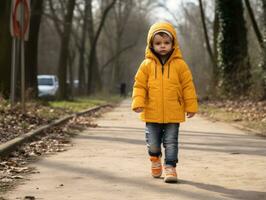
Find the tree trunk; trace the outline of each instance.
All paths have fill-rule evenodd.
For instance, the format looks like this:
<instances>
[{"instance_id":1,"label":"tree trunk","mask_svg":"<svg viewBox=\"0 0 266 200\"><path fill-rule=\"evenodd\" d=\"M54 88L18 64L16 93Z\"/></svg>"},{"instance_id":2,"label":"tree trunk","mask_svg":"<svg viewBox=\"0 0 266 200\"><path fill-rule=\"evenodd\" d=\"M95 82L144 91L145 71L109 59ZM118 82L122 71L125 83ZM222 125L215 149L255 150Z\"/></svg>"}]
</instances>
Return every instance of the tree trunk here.
<instances>
[{"instance_id":1,"label":"tree trunk","mask_svg":"<svg viewBox=\"0 0 266 200\"><path fill-rule=\"evenodd\" d=\"M263 50L262 48L263 54L262 54L263 56L263 61L262 65L263 75L263 99L266 100L266 4L265 0L262 0L263 6L263 42L264 40L263 45Z\"/></svg>"},{"instance_id":2,"label":"tree trunk","mask_svg":"<svg viewBox=\"0 0 266 200\"><path fill-rule=\"evenodd\" d=\"M0 82L0 96L2 95L3 97L8 98L10 93L11 71L11 59L12 39L10 33L10 23L9 25L10 19L11 1L9 0L1 0L0 3L0 25L1 29L0 34Z\"/></svg>"},{"instance_id":3,"label":"tree trunk","mask_svg":"<svg viewBox=\"0 0 266 200\"><path fill-rule=\"evenodd\" d=\"M120 51L121 47L122 37L123 33L121 30L122 25L123 27L122 20L122 1L120 0L118 0L117 4L114 10L115 19L116 25L116 32L115 41L116 47L115 45L116 53ZM120 64L120 56L117 56L117 57L114 64L113 75L112 74L113 80L113 86L118 87L120 87L119 86L121 82L120 75L121 77Z\"/></svg>"},{"instance_id":4,"label":"tree trunk","mask_svg":"<svg viewBox=\"0 0 266 200\"><path fill-rule=\"evenodd\" d=\"M128 21L130 14L132 10L132 6L133 4L132 0L126 0L128 1L122 0L118 0L114 10L114 16L116 27L116 34L115 38L116 42L116 50L115 54L117 55L115 62L115 66L114 66L112 78L114 80L112 81L114 86L118 86L121 82L125 82L127 80L122 80L124 76L123 75L123 68L121 68L121 64L119 52L120 52L122 48L123 36L125 31L125 27Z\"/></svg>"},{"instance_id":5,"label":"tree trunk","mask_svg":"<svg viewBox=\"0 0 266 200\"><path fill-rule=\"evenodd\" d=\"M218 36L219 28L219 20L218 18L219 12L217 4L218 5L217 1L219 0L216 0L215 7L214 19L213 28L213 36L214 40L213 38L214 42L213 43L214 55L216 62L216 66L217 64L217 60L218 56L217 45Z\"/></svg>"},{"instance_id":6,"label":"tree trunk","mask_svg":"<svg viewBox=\"0 0 266 200\"><path fill-rule=\"evenodd\" d=\"M204 34L206 44L208 53L211 60L213 64L214 67L216 64L215 58L214 58L210 43L207 29L205 21L205 16L203 7L202 0L199 0L199 6L200 4L199 8L200 7L201 18Z\"/></svg>"},{"instance_id":7,"label":"tree trunk","mask_svg":"<svg viewBox=\"0 0 266 200\"><path fill-rule=\"evenodd\" d=\"M64 18L64 22L63 33L61 39L61 43L59 59L58 71L59 85L59 99L66 99L68 98L67 89L67 66L68 52L71 32L73 13L75 5L75 0L68 0L67 5L67 10L66 14Z\"/></svg>"},{"instance_id":8,"label":"tree trunk","mask_svg":"<svg viewBox=\"0 0 266 200\"><path fill-rule=\"evenodd\" d=\"M93 93L93 89L96 90L97 85L101 85L101 77L99 77L99 71L98 67L97 54L97 50L96 45L94 48L94 41L96 37L95 33L94 32L94 21L92 11L92 0L88 0L88 7L89 5L88 12L88 30L90 45L90 52L88 60L88 74L87 82L88 80L87 87L87 92L89 95ZM94 81L95 79L95 83Z\"/></svg>"},{"instance_id":9,"label":"tree trunk","mask_svg":"<svg viewBox=\"0 0 266 200\"><path fill-rule=\"evenodd\" d=\"M213 76L212 78L214 83L215 91L215 95L216 97L218 90L217 92L220 77L220 73L218 67L218 52L217 45L219 29L219 24L218 13L217 3L215 3L215 13L213 27L213 44L214 56L213 54L216 63L214 71L212 72Z\"/></svg>"},{"instance_id":10,"label":"tree trunk","mask_svg":"<svg viewBox=\"0 0 266 200\"><path fill-rule=\"evenodd\" d=\"M120 67L121 69L120 64L120 56L118 55L115 61L115 65L113 71L113 84L114 86L118 86L121 82L121 72ZM121 41L122 35L118 32L120 31L117 31L116 46L116 53L118 53L120 51L121 47Z\"/></svg>"},{"instance_id":11,"label":"tree trunk","mask_svg":"<svg viewBox=\"0 0 266 200\"><path fill-rule=\"evenodd\" d=\"M68 92L70 99L73 99L74 95L74 79L73 75L74 73L73 68L73 64L75 60L76 54L75 50L69 50L68 63L68 79L69 81L67 85L68 89Z\"/></svg>"},{"instance_id":12,"label":"tree trunk","mask_svg":"<svg viewBox=\"0 0 266 200\"><path fill-rule=\"evenodd\" d=\"M91 1L89 0L85 0L85 5L83 22L82 31L81 45L79 53L79 86L78 84L79 90L79 94L84 94L85 92L85 52L86 38L87 28L88 22L89 10L91 7Z\"/></svg>"},{"instance_id":13,"label":"tree trunk","mask_svg":"<svg viewBox=\"0 0 266 200\"><path fill-rule=\"evenodd\" d=\"M104 23L109 12L114 5L116 1L117 0L113 0L105 9L101 18L99 26L96 33L95 32L95 37L90 36L91 39L90 41L92 42L91 45L89 60L88 67L88 94L91 94L97 90L101 90L102 89L102 85L101 78L98 67L97 54L96 49L98 40L103 27ZM89 22L89 28L90 26L91 26L93 21L90 20ZM89 29L89 35L91 35L91 33L94 33ZM92 18L92 14L90 18L91 20ZM93 37L93 42L92 40Z\"/></svg>"},{"instance_id":14,"label":"tree trunk","mask_svg":"<svg viewBox=\"0 0 266 200\"><path fill-rule=\"evenodd\" d=\"M243 5L242 0L216 0L218 12L219 28L217 45L218 53L218 67L222 72L221 79L222 77L221 84L222 88L225 95L233 97L244 95L246 95L251 84L250 77L251 79L250 69L250 65L248 56L247 37L247 32L243 15Z\"/></svg>"},{"instance_id":15,"label":"tree trunk","mask_svg":"<svg viewBox=\"0 0 266 200\"><path fill-rule=\"evenodd\" d=\"M38 46L39 30L40 26L43 7L43 0L32 0L31 2L32 6L31 8L32 12L30 22L29 40L25 43L25 84L27 93L27 97L37 98L38 91L37 82L37 77L38 71L37 73L38 65Z\"/></svg>"},{"instance_id":16,"label":"tree trunk","mask_svg":"<svg viewBox=\"0 0 266 200\"><path fill-rule=\"evenodd\" d=\"M208 53L210 58L212 62L212 82L211 91L211 95L216 96L216 87L218 83L218 77L217 68L216 59L211 48L210 42L208 34L208 32L205 20L205 14L204 12L202 0L199 0L200 9L202 25L204 33L205 40Z\"/></svg>"}]
</instances>

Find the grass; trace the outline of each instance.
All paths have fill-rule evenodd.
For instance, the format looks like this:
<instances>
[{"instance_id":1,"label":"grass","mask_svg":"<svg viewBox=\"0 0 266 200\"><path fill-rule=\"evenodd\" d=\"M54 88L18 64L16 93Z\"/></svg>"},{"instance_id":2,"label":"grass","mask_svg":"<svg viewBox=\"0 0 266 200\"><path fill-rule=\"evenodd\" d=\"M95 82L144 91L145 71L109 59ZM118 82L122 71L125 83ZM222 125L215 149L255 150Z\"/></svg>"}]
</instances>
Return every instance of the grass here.
<instances>
[{"instance_id":1,"label":"grass","mask_svg":"<svg viewBox=\"0 0 266 200\"><path fill-rule=\"evenodd\" d=\"M86 110L99 105L108 104L113 105L122 99L118 97L99 97L86 97L74 99L71 101L51 101L37 100L27 101L25 111L23 111L20 103L15 104L11 109L10 103L6 100L0 98L0 134L1 138L0 143L7 141L13 138L30 131L40 126L48 124L58 119L78 112Z\"/></svg>"},{"instance_id":2,"label":"grass","mask_svg":"<svg viewBox=\"0 0 266 200\"><path fill-rule=\"evenodd\" d=\"M59 118L59 117L75 113L76 112L80 112L86 110L95 106L97 106L105 104L115 104L121 101L122 99L121 97L117 96L97 95L98 96L84 97L79 97L72 100L67 100L61 101L55 100L57 101L52 101L44 102L48 105L47 106L42 108L38 114L41 117L52 120Z\"/></svg>"},{"instance_id":3,"label":"grass","mask_svg":"<svg viewBox=\"0 0 266 200\"><path fill-rule=\"evenodd\" d=\"M79 112L90 108L96 106L105 104L116 103L120 101L122 99L118 96L109 96L108 98L104 96L94 96L92 97L83 97L77 98L73 100L67 101L51 101L49 102L49 106L53 108L60 108L68 110L70 112Z\"/></svg>"},{"instance_id":4,"label":"grass","mask_svg":"<svg viewBox=\"0 0 266 200\"><path fill-rule=\"evenodd\" d=\"M98 94L98 95L87 97L79 97L72 100L64 101L55 101L35 100L26 102L26 111L29 115L34 116L51 121L70 114L77 112L83 111L92 107L105 104L115 104L121 101L122 99L120 96L116 95ZM0 111L6 110L10 110L10 115L11 111L10 102L7 100L0 98ZM15 105L15 110L19 112L17 113L18 115L21 111L21 107L20 103L19 103ZM21 124L26 127L27 125L25 124ZM0 118L2 117L1 115Z\"/></svg>"},{"instance_id":5,"label":"grass","mask_svg":"<svg viewBox=\"0 0 266 200\"><path fill-rule=\"evenodd\" d=\"M74 99L76 100L66 101L53 101L49 102L49 106L51 107L58 108L62 108L68 110L72 112L79 112L83 110L88 109L95 106L104 104L105 102L101 100L89 99Z\"/></svg>"}]
</instances>

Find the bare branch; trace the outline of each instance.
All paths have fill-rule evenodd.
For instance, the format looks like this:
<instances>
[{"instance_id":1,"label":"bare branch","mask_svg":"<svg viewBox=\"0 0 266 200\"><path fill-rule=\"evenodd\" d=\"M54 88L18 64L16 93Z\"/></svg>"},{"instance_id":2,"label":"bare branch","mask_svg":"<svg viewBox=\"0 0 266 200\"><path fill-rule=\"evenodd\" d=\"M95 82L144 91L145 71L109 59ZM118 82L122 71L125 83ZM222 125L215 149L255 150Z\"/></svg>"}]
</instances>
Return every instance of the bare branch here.
<instances>
[{"instance_id":1,"label":"bare branch","mask_svg":"<svg viewBox=\"0 0 266 200\"><path fill-rule=\"evenodd\" d=\"M100 69L101 69L101 73L103 73L107 66L112 62L119 56L124 52L129 49L134 48L132 47L136 46L137 42L135 42L123 48L118 52L117 53L117 54L108 59L105 64L102 65Z\"/></svg>"},{"instance_id":2,"label":"bare branch","mask_svg":"<svg viewBox=\"0 0 266 200\"><path fill-rule=\"evenodd\" d=\"M261 33L258 27L258 25L255 18L253 11L250 4L249 0L245 0L245 3L247 7L248 13L250 17L254 31L255 31L256 36L261 48L263 48L263 38Z\"/></svg>"},{"instance_id":3,"label":"bare branch","mask_svg":"<svg viewBox=\"0 0 266 200\"><path fill-rule=\"evenodd\" d=\"M55 10L53 6L52 0L48 0L49 6L53 17L50 19L53 19L54 24L57 31L60 36L64 35L63 34L63 32L59 23L59 21L61 21L56 14Z\"/></svg>"},{"instance_id":4,"label":"bare branch","mask_svg":"<svg viewBox=\"0 0 266 200\"><path fill-rule=\"evenodd\" d=\"M162 8L169 13L174 20L178 22L179 20L173 12L164 4L159 2L157 5L157 6Z\"/></svg>"},{"instance_id":5,"label":"bare branch","mask_svg":"<svg viewBox=\"0 0 266 200\"><path fill-rule=\"evenodd\" d=\"M213 66L216 66L216 62L211 48L208 34L205 20L205 16L203 7L202 0L199 0L199 5L201 17L202 23L205 39L206 44L208 53L209 53L210 58L212 61Z\"/></svg>"}]
</instances>

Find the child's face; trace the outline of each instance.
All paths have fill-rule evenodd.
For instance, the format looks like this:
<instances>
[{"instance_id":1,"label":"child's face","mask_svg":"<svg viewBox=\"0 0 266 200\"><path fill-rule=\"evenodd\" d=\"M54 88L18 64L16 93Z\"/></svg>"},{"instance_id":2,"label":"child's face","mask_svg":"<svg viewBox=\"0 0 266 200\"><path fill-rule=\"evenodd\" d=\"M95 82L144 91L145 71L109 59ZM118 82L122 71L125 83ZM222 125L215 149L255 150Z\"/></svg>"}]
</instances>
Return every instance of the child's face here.
<instances>
[{"instance_id":1,"label":"child's face","mask_svg":"<svg viewBox=\"0 0 266 200\"><path fill-rule=\"evenodd\" d=\"M155 52L162 56L166 55L171 51L173 47L173 43L171 38L166 34L163 34L162 36L158 34L156 34L153 39L152 44L153 48Z\"/></svg>"}]
</instances>

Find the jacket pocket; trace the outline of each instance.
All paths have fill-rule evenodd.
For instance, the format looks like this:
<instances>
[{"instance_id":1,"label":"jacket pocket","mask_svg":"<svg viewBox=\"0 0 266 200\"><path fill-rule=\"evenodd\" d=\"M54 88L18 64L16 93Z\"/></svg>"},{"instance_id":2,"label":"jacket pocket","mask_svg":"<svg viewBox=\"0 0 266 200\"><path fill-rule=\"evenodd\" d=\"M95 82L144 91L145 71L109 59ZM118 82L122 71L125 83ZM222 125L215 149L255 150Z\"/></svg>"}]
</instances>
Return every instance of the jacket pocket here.
<instances>
[{"instance_id":1,"label":"jacket pocket","mask_svg":"<svg viewBox=\"0 0 266 200\"><path fill-rule=\"evenodd\" d=\"M179 104L181 106L182 106L182 102L180 97L179 96L177 100Z\"/></svg>"},{"instance_id":2,"label":"jacket pocket","mask_svg":"<svg viewBox=\"0 0 266 200\"><path fill-rule=\"evenodd\" d=\"M183 98L178 94L180 93L177 93L177 102L182 112L183 110L184 112L184 102Z\"/></svg>"}]
</instances>

